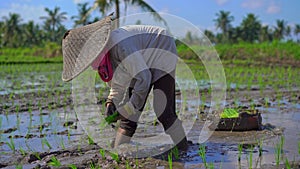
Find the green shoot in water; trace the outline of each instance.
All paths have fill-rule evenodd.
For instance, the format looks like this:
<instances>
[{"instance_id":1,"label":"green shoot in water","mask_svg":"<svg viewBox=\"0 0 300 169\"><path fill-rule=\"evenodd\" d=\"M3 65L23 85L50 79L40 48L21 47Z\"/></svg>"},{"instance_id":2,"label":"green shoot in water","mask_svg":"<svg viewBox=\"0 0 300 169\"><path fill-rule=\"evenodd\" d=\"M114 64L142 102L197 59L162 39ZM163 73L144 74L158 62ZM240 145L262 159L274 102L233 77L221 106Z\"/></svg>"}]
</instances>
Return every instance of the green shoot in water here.
<instances>
[{"instance_id":1,"label":"green shoot in water","mask_svg":"<svg viewBox=\"0 0 300 169\"><path fill-rule=\"evenodd\" d=\"M206 146L203 144L202 143L199 147L199 151L198 152L205 166L206 166Z\"/></svg>"},{"instance_id":2,"label":"green shoot in water","mask_svg":"<svg viewBox=\"0 0 300 169\"><path fill-rule=\"evenodd\" d=\"M171 152L174 156L177 161L179 158L179 151L176 145L171 151Z\"/></svg>"},{"instance_id":3,"label":"green shoot in water","mask_svg":"<svg viewBox=\"0 0 300 169\"><path fill-rule=\"evenodd\" d=\"M77 169L76 165L73 164L69 164L68 167L72 169Z\"/></svg>"},{"instance_id":4,"label":"green shoot in water","mask_svg":"<svg viewBox=\"0 0 300 169\"><path fill-rule=\"evenodd\" d=\"M129 163L127 159L125 163L126 163L126 169L131 169L131 165L130 167Z\"/></svg>"},{"instance_id":5,"label":"green shoot in water","mask_svg":"<svg viewBox=\"0 0 300 169\"><path fill-rule=\"evenodd\" d=\"M22 169L24 167L20 164L18 164L14 167L16 167L16 169Z\"/></svg>"},{"instance_id":6,"label":"green shoot in water","mask_svg":"<svg viewBox=\"0 0 300 169\"><path fill-rule=\"evenodd\" d=\"M88 136L88 144L91 145L95 144L92 138Z\"/></svg>"},{"instance_id":7,"label":"green shoot in water","mask_svg":"<svg viewBox=\"0 0 300 169\"><path fill-rule=\"evenodd\" d=\"M285 142L284 137L285 136L281 136L280 138L280 142L276 144L274 149L275 153L274 156L275 154L276 166L279 166L280 161L282 157L284 142Z\"/></svg>"},{"instance_id":8,"label":"green shoot in water","mask_svg":"<svg viewBox=\"0 0 300 169\"><path fill-rule=\"evenodd\" d=\"M249 155L249 169L252 169L253 167L253 153L254 149L253 145L251 145Z\"/></svg>"},{"instance_id":9,"label":"green shoot in water","mask_svg":"<svg viewBox=\"0 0 300 169\"><path fill-rule=\"evenodd\" d=\"M173 165L172 162L173 164L172 153L169 153L168 156L168 160L169 168L172 169Z\"/></svg>"},{"instance_id":10,"label":"green shoot in water","mask_svg":"<svg viewBox=\"0 0 300 169\"><path fill-rule=\"evenodd\" d=\"M46 138L42 138L42 146L43 148L45 144L49 149L52 149L52 147Z\"/></svg>"},{"instance_id":11,"label":"green shoot in water","mask_svg":"<svg viewBox=\"0 0 300 169\"><path fill-rule=\"evenodd\" d=\"M288 158L286 158L285 163L286 169L291 169L291 166L288 160Z\"/></svg>"},{"instance_id":12,"label":"green shoot in water","mask_svg":"<svg viewBox=\"0 0 300 169\"><path fill-rule=\"evenodd\" d=\"M16 149L15 148L15 144L13 139L13 135L12 137L11 135L10 140L11 141L7 142L6 143L13 152L14 154Z\"/></svg>"},{"instance_id":13,"label":"green shoot in water","mask_svg":"<svg viewBox=\"0 0 300 169\"><path fill-rule=\"evenodd\" d=\"M60 145L63 150L65 150L64 140L62 136L60 139Z\"/></svg>"},{"instance_id":14,"label":"green shoot in water","mask_svg":"<svg viewBox=\"0 0 300 169\"><path fill-rule=\"evenodd\" d=\"M115 160L118 164L120 162L119 155L116 153L112 153L111 151L110 155L114 161Z\"/></svg>"},{"instance_id":15,"label":"green shoot in water","mask_svg":"<svg viewBox=\"0 0 300 169\"><path fill-rule=\"evenodd\" d=\"M103 160L105 160L105 150L101 148L99 151L100 154Z\"/></svg>"},{"instance_id":16,"label":"green shoot in water","mask_svg":"<svg viewBox=\"0 0 300 169\"><path fill-rule=\"evenodd\" d=\"M243 146L242 144L238 144L238 160L240 163L241 159L241 158Z\"/></svg>"},{"instance_id":17,"label":"green shoot in water","mask_svg":"<svg viewBox=\"0 0 300 169\"><path fill-rule=\"evenodd\" d=\"M263 152L263 147L262 143L263 143L261 139L259 142L259 157L261 157Z\"/></svg>"},{"instance_id":18,"label":"green shoot in water","mask_svg":"<svg viewBox=\"0 0 300 169\"><path fill-rule=\"evenodd\" d=\"M90 166L89 168L92 169L96 169L96 167L94 163L92 163L94 162L90 163L89 167Z\"/></svg>"},{"instance_id":19,"label":"green shoot in water","mask_svg":"<svg viewBox=\"0 0 300 169\"><path fill-rule=\"evenodd\" d=\"M39 160L41 160L40 154L37 152L33 152L32 154Z\"/></svg>"},{"instance_id":20,"label":"green shoot in water","mask_svg":"<svg viewBox=\"0 0 300 169\"><path fill-rule=\"evenodd\" d=\"M298 143L298 153L300 156L300 140Z\"/></svg>"},{"instance_id":21,"label":"green shoot in water","mask_svg":"<svg viewBox=\"0 0 300 169\"><path fill-rule=\"evenodd\" d=\"M60 161L54 156L52 158L51 156L50 162L48 162L49 165L55 167L60 167L61 165Z\"/></svg>"},{"instance_id":22,"label":"green shoot in water","mask_svg":"<svg viewBox=\"0 0 300 169\"><path fill-rule=\"evenodd\" d=\"M214 163L212 162L210 163L209 163L207 168L210 169L214 169ZM220 168L221 168L221 167L220 166Z\"/></svg>"},{"instance_id":23,"label":"green shoot in water","mask_svg":"<svg viewBox=\"0 0 300 169\"><path fill-rule=\"evenodd\" d=\"M27 153L25 151L21 146L19 150L23 157L25 157Z\"/></svg>"}]
</instances>

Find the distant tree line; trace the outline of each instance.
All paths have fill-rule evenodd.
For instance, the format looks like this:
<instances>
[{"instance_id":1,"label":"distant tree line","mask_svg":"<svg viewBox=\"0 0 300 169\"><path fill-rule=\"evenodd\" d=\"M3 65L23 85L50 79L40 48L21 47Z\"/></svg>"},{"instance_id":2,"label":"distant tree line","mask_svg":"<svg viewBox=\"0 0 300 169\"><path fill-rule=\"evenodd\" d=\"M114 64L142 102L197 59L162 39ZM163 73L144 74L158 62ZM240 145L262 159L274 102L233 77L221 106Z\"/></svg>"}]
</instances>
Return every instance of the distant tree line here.
<instances>
[{"instance_id":1,"label":"distant tree line","mask_svg":"<svg viewBox=\"0 0 300 169\"><path fill-rule=\"evenodd\" d=\"M41 16L40 19L43 20L43 24L38 24L33 21L30 21L24 24L20 15L16 13L9 13L8 16L4 16L0 21L0 47L7 47L11 48L22 47L41 46L46 45L50 43L55 43L60 44L64 33L66 32L66 28L63 24L63 22L67 21L67 12L61 12L60 7L56 7L52 10L46 7L45 10L48 16ZM92 22L99 20L99 17L91 18L91 12L97 9L104 16L108 15L108 11L111 9L115 9L115 14L116 18L120 17L121 6L124 7L124 13L126 14L127 7L128 5L140 7L143 10L149 12L153 12L153 16L160 21L165 22L157 12L147 3L143 0L105 0L107 1L99 0L94 0L90 7L88 2L84 3L78 4L78 15L68 18L74 21L74 27L85 25Z\"/></svg>"},{"instance_id":2,"label":"distant tree line","mask_svg":"<svg viewBox=\"0 0 300 169\"><path fill-rule=\"evenodd\" d=\"M300 24L296 24L293 29L288 24L285 20L276 20L276 25L272 27L268 25L263 25L259 19L255 14L251 13L247 14L243 19L240 25L235 27L232 26L232 22L234 21L234 17L227 11L221 11L216 14L216 19L213 20L215 23L216 28L221 32L215 33L209 30L205 30L204 33L210 40L213 44L224 43L233 43L246 42L250 43L269 42L275 40L279 41L284 40L291 40L289 41L295 40L300 43L299 33L300 35ZM201 40L198 36L193 36L191 32L187 32L186 37L183 39L190 44L197 43Z\"/></svg>"},{"instance_id":3,"label":"distant tree line","mask_svg":"<svg viewBox=\"0 0 300 169\"><path fill-rule=\"evenodd\" d=\"M60 44L64 33L66 32L66 28L63 23L63 22L67 21L67 13L61 11L59 7L55 7L54 9L44 8L48 16L41 16L42 24L38 24L33 21L30 21L24 24L20 15L16 13L9 13L8 16L4 16L0 21L0 47L8 47L10 48L23 47L42 46L46 44L53 43ZM204 34L214 43L237 43L242 41L251 43L258 42L263 42L276 40L291 39L293 32L296 37L300 34L300 26L298 23L293 29L283 20L276 20L277 25L273 27L266 25L262 25L257 16L251 13L247 15L239 26L233 28L232 23L234 18L228 11L220 11L214 20L216 27L220 30L218 34L205 29ZM118 7L116 11L120 17L120 0L111 0L109 1L95 0L92 6L87 3L78 4L78 15L70 17L74 23L74 27L81 26L99 20L99 18L91 18L91 11L98 9L102 15L107 15L106 12L113 7ZM155 12L155 10L143 0L124 0L125 5L137 5L146 11ZM185 41L194 42L196 43L199 39L190 32L186 33ZM154 13L154 18L164 21L159 15Z\"/></svg>"}]
</instances>

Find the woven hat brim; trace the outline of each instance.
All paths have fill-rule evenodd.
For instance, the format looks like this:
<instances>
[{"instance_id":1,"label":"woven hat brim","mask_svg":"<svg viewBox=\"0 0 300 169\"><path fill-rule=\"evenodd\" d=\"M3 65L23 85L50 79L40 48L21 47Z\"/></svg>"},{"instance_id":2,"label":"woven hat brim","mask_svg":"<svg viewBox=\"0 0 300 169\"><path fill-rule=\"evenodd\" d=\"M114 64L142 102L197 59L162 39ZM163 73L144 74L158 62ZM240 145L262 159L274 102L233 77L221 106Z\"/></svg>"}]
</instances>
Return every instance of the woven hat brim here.
<instances>
[{"instance_id":1,"label":"woven hat brim","mask_svg":"<svg viewBox=\"0 0 300 169\"><path fill-rule=\"evenodd\" d=\"M111 19L109 16L97 22L78 28L72 29L66 32L63 39L62 43L63 61L63 65L62 80L66 82L72 80L89 67L94 60L99 56L101 52L103 52L108 42L110 34L111 28Z\"/></svg>"}]
</instances>

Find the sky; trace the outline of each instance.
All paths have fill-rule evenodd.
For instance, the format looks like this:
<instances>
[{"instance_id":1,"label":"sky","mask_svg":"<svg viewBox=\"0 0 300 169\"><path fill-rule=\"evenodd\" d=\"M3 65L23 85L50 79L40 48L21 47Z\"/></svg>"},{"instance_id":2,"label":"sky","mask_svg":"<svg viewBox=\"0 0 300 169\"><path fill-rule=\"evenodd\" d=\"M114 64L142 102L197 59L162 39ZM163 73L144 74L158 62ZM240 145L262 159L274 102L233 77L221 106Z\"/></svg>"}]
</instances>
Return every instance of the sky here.
<instances>
[{"instance_id":1,"label":"sky","mask_svg":"<svg viewBox=\"0 0 300 169\"><path fill-rule=\"evenodd\" d=\"M245 16L249 13L253 13L256 15L263 25L275 26L277 19L283 19L292 27L296 24L300 24L300 12L299 8L300 4L300 0L144 0L149 4L157 11L174 15L184 19L190 22L201 30L207 29L213 31L217 31L214 20L216 19L216 15L220 10L229 11L234 18L233 26L239 25ZM91 6L95 0L8 0L0 0L0 20L2 20L3 16L8 16L9 13L19 13L24 22L31 20L33 20L37 23L43 23L39 16L47 16L44 8L54 9L55 5L61 8L61 12L67 12L68 20L64 22L64 23L69 30L74 25L70 17L78 14L77 7L78 3L88 2ZM128 7L127 14L134 14L142 11L137 7ZM101 17L100 13L94 12L93 16L99 15ZM120 10L124 11L123 5Z\"/></svg>"}]
</instances>

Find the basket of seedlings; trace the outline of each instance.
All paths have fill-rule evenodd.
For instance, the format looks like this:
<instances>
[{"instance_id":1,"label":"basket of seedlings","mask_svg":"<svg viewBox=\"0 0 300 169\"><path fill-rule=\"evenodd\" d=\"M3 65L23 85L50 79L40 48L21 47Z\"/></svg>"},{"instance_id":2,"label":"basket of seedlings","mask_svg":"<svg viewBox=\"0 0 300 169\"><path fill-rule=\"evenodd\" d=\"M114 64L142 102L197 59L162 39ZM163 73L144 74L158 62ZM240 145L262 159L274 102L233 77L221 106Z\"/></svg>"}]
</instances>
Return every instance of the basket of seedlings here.
<instances>
[{"instance_id":1,"label":"basket of seedlings","mask_svg":"<svg viewBox=\"0 0 300 169\"><path fill-rule=\"evenodd\" d=\"M260 130L261 128L262 122L262 118L260 113L256 110L239 110L227 108L220 114L220 120L217 126L216 130L219 131L243 131L256 130Z\"/></svg>"}]
</instances>

